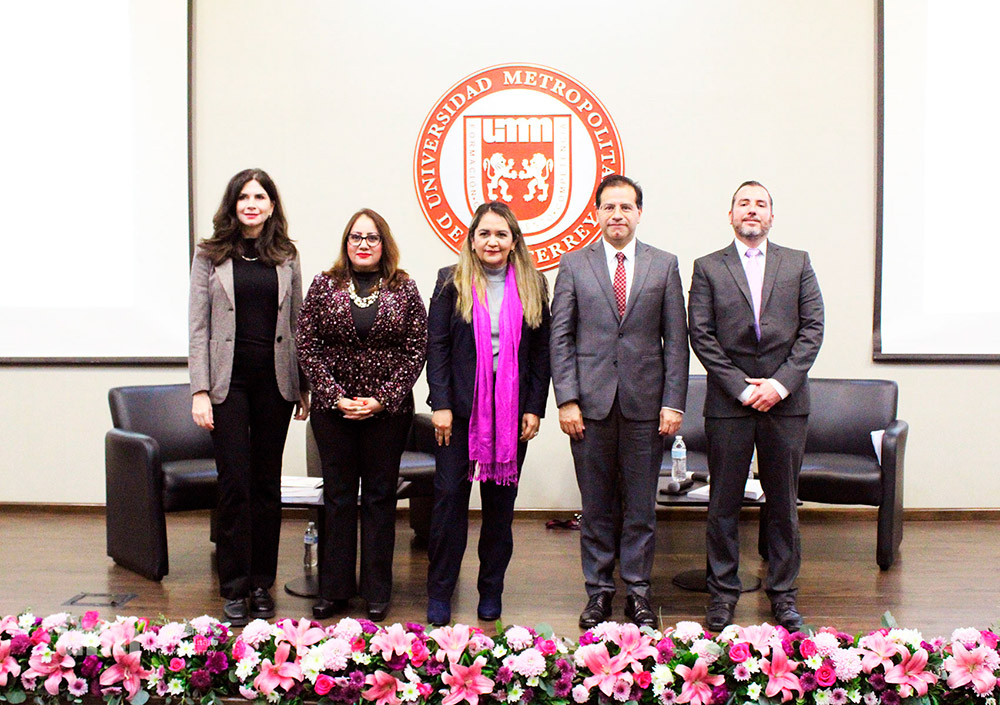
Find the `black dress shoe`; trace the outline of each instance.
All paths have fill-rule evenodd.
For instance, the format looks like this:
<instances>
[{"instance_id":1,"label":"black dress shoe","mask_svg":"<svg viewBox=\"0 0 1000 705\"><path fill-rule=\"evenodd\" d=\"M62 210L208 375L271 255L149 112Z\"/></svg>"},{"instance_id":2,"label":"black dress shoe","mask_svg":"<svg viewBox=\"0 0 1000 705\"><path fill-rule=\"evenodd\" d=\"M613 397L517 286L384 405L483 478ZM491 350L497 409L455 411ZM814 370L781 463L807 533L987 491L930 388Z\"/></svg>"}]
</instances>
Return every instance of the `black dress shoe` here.
<instances>
[{"instance_id":1,"label":"black dress shoe","mask_svg":"<svg viewBox=\"0 0 1000 705\"><path fill-rule=\"evenodd\" d=\"M590 629L603 622L607 621L611 614L611 607L613 596L613 592L601 592L590 596L588 602L579 619L579 626L583 629Z\"/></svg>"},{"instance_id":2,"label":"black dress shoe","mask_svg":"<svg viewBox=\"0 0 1000 705\"><path fill-rule=\"evenodd\" d=\"M481 596L477 608L477 618L482 621L493 622L501 618L502 610L502 602L501 597L491 597Z\"/></svg>"},{"instance_id":3,"label":"black dress shoe","mask_svg":"<svg viewBox=\"0 0 1000 705\"><path fill-rule=\"evenodd\" d=\"M226 601L223 609L225 621L229 622L231 626L245 626L248 622L248 611L246 598L238 598Z\"/></svg>"},{"instance_id":4,"label":"black dress shoe","mask_svg":"<svg viewBox=\"0 0 1000 705\"><path fill-rule=\"evenodd\" d=\"M274 617L275 613L275 604L270 594L266 588L255 588L252 592L249 601L249 611L251 618L268 619Z\"/></svg>"},{"instance_id":5,"label":"black dress shoe","mask_svg":"<svg viewBox=\"0 0 1000 705\"><path fill-rule=\"evenodd\" d=\"M780 625L790 632L795 632L801 630L803 623L803 619L797 608L796 604L794 600L783 600L772 603L772 613Z\"/></svg>"},{"instance_id":6,"label":"black dress shoe","mask_svg":"<svg viewBox=\"0 0 1000 705\"><path fill-rule=\"evenodd\" d=\"M657 617L651 606L647 597L637 594L631 594L626 597L625 612L625 617L638 626L647 626L653 628L657 627Z\"/></svg>"},{"instance_id":7,"label":"black dress shoe","mask_svg":"<svg viewBox=\"0 0 1000 705\"><path fill-rule=\"evenodd\" d=\"M706 612L706 625L710 631L719 632L734 622L735 604L719 600L713 600L709 605Z\"/></svg>"},{"instance_id":8,"label":"black dress shoe","mask_svg":"<svg viewBox=\"0 0 1000 705\"><path fill-rule=\"evenodd\" d=\"M312 607L313 616L318 619L328 619L337 613L342 612L347 608L348 602L346 599L342 599L328 600L321 597Z\"/></svg>"},{"instance_id":9,"label":"black dress shoe","mask_svg":"<svg viewBox=\"0 0 1000 705\"><path fill-rule=\"evenodd\" d=\"M373 622L383 622L386 618L390 604L387 600L386 602L368 602L367 611L367 618Z\"/></svg>"}]
</instances>

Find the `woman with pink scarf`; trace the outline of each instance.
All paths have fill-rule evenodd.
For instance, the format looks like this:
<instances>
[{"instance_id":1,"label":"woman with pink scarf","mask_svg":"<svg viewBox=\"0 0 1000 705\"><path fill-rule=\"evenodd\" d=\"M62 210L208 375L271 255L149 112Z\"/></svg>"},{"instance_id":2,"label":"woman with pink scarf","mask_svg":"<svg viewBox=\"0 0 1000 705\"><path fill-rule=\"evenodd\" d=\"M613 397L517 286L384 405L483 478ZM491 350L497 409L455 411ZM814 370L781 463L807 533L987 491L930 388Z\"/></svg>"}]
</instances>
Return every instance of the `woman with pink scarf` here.
<instances>
[{"instance_id":1,"label":"woman with pink scarf","mask_svg":"<svg viewBox=\"0 0 1000 705\"><path fill-rule=\"evenodd\" d=\"M549 313L546 279L536 270L513 212L502 202L490 202L477 208L460 252L458 264L440 270L430 305L428 325L427 375L432 419L438 444L435 483L435 502L430 532L427 621L437 626L451 621L451 601L467 542L469 497L473 480L479 480L482 503L482 523L478 551L480 557L478 618L490 622L501 617L504 575L513 551L512 524L518 481L528 441L537 435L547 398L549 381Z\"/></svg>"}]
</instances>

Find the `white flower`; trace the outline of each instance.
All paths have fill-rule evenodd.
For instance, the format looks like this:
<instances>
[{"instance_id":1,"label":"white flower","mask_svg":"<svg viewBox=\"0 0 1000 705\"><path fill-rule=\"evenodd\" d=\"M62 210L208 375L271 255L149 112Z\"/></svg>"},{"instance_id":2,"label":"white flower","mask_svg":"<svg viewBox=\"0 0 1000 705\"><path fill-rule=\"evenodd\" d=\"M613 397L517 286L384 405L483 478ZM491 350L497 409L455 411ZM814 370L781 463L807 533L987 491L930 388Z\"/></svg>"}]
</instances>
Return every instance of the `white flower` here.
<instances>
[{"instance_id":1,"label":"white flower","mask_svg":"<svg viewBox=\"0 0 1000 705\"><path fill-rule=\"evenodd\" d=\"M822 632L813 635L811 639L820 655L824 657L830 657L840 646L839 641L835 635L827 632Z\"/></svg>"},{"instance_id":2,"label":"white flower","mask_svg":"<svg viewBox=\"0 0 1000 705\"><path fill-rule=\"evenodd\" d=\"M757 701L759 698L761 691L761 684L754 682L749 685L747 689L747 694L752 700Z\"/></svg>"},{"instance_id":3,"label":"white flower","mask_svg":"<svg viewBox=\"0 0 1000 705\"><path fill-rule=\"evenodd\" d=\"M92 632L84 633L84 637L82 641L84 648L89 649L96 649L100 647L101 643L99 634Z\"/></svg>"},{"instance_id":4,"label":"white flower","mask_svg":"<svg viewBox=\"0 0 1000 705\"><path fill-rule=\"evenodd\" d=\"M255 667L260 663L260 657L256 652L252 651L237 662L236 675L241 681L245 681L249 676L253 674Z\"/></svg>"},{"instance_id":5,"label":"white flower","mask_svg":"<svg viewBox=\"0 0 1000 705\"><path fill-rule=\"evenodd\" d=\"M36 620L34 614L27 612L18 617L18 625L22 630L29 631L34 625Z\"/></svg>"},{"instance_id":6,"label":"white flower","mask_svg":"<svg viewBox=\"0 0 1000 705\"><path fill-rule=\"evenodd\" d=\"M750 656L744 663L747 669L751 674L758 673L760 670L760 663L758 658L754 656Z\"/></svg>"},{"instance_id":7,"label":"white flower","mask_svg":"<svg viewBox=\"0 0 1000 705\"><path fill-rule=\"evenodd\" d=\"M804 659L805 664L810 668L814 670L818 669L824 663L824 658L818 653Z\"/></svg>"},{"instance_id":8,"label":"white flower","mask_svg":"<svg viewBox=\"0 0 1000 705\"><path fill-rule=\"evenodd\" d=\"M305 677L311 682L315 683L316 679L325 666L325 657L320 649L312 649L301 658L299 662Z\"/></svg>"},{"instance_id":9,"label":"white flower","mask_svg":"<svg viewBox=\"0 0 1000 705\"><path fill-rule=\"evenodd\" d=\"M507 702L516 702L520 701L523 694L523 690L519 684L515 683L508 692L506 699Z\"/></svg>"},{"instance_id":10,"label":"white flower","mask_svg":"<svg viewBox=\"0 0 1000 705\"><path fill-rule=\"evenodd\" d=\"M651 673L653 694L658 696L672 684L674 680L674 674L671 668L666 664L657 664L652 668Z\"/></svg>"},{"instance_id":11,"label":"white flower","mask_svg":"<svg viewBox=\"0 0 1000 705\"><path fill-rule=\"evenodd\" d=\"M267 701L273 704L280 703L282 696L277 690L270 692L266 697Z\"/></svg>"},{"instance_id":12,"label":"white flower","mask_svg":"<svg viewBox=\"0 0 1000 705\"><path fill-rule=\"evenodd\" d=\"M867 692L863 698L863 702L867 705L876 705L879 701L879 696L873 692Z\"/></svg>"},{"instance_id":13,"label":"white flower","mask_svg":"<svg viewBox=\"0 0 1000 705\"><path fill-rule=\"evenodd\" d=\"M923 640L920 631L909 629L896 629L890 630L886 638L891 641L902 644L911 646L913 648L920 648L920 645Z\"/></svg>"},{"instance_id":14,"label":"white flower","mask_svg":"<svg viewBox=\"0 0 1000 705\"><path fill-rule=\"evenodd\" d=\"M195 652L194 645L192 641L182 641L177 647L176 652L179 656L184 657L188 657L193 656Z\"/></svg>"},{"instance_id":15,"label":"white flower","mask_svg":"<svg viewBox=\"0 0 1000 705\"><path fill-rule=\"evenodd\" d=\"M682 621L677 623L673 635L673 637L683 642L689 642L703 636L704 631L701 625L696 622L690 621Z\"/></svg>"},{"instance_id":16,"label":"white flower","mask_svg":"<svg viewBox=\"0 0 1000 705\"><path fill-rule=\"evenodd\" d=\"M352 660L360 665L368 665L371 661L371 656L364 652L354 652L351 657Z\"/></svg>"},{"instance_id":17,"label":"white flower","mask_svg":"<svg viewBox=\"0 0 1000 705\"><path fill-rule=\"evenodd\" d=\"M508 646L514 650L519 651L532 645L534 640L530 632L524 627L515 626L508 629L505 633Z\"/></svg>"},{"instance_id":18,"label":"white flower","mask_svg":"<svg viewBox=\"0 0 1000 705\"><path fill-rule=\"evenodd\" d=\"M813 698L816 705L829 705L830 701L830 691L827 689L819 689L813 692Z\"/></svg>"},{"instance_id":19,"label":"white flower","mask_svg":"<svg viewBox=\"0 0 1000 705\"><path fill-rule=\"evenodd\" d=\"M739 635L739 631L740 627L734 624L731 624L724 628L717 638L718 641L725 643L731 643L737 639Z\"/></svg>"},{"instance_id":20,"label":"white flower","mask_svg":"<svg viewBox=\"0 0 1000 705\"><path fill-rule=\"evenodd\" d=\"M590 696L589 690L581 684L577 684L572 691L573 701L579 704L586 703Z\"/></svg>"},{"instance_id":21,"label":"white flower","mask_svg":"<svg viewBox=\"0 0 1000 705\"><path fill-rule=\"evenodd\" d=\"M530 687L537 687L540 681L538 676L532 676L526 679L526 684Z\"/></svg>"},{"instance_id":22,"label":"white flower","mask_svg":"<svg viewBox=\"0 0 1000 705\"><path fill-rule=\"evenodd\" d=\"M420 696L420 695L417 683L410 681L403 683L399 690L400 695L399 696L402 701L411 702L417 700Z\"/></svg>"},{"instance_id":23,"label":"white flower","mask_svg":"<svg viewBox=\"0 0 1000 705\"><path fill-rule=\"evenodd\" d=\"M179 679L175 679L170 680L168 687L168 693L171 695L180 695L184 693L184 686L183 682Z\"/></svg>"},{"instance_id":24,"label":"white flower","mask_svg":"<svg viewBox=\"0 0 1000 705\"><path fill-rule=\"evenodd\" d=\"M711 640L702 638L695 641L691 646L691 651L695 653L709 664L714 663L722 655L723 651L720 645Z\"/></svg>"},{"instance_id":25,"label":"white flower","mask_svg":"<svg viewBox=\"0 0 1000 705\"><path fill-rule=\"evenodd\" d=\"M853 703L859 703L861 700L861 694L858 688L852 688L847 692L847 696L849 700Z\"/></svg>"},{"instance_id":26,"label":"white flower","mask_svg":"<svg viewBox=\"0 0 1000 705\"><path fill-rule=\"evenodd\" d=\"M150 670L150 674L147 676L146 681L147 687L152 688L160 681L159 668L155 668Z\"/></svg>"},{"instance_id":27,"label":"white flower","mask_svg":"<svg viewBox=\"0 0 1000 705\"><path fill-rule=\"evenodd\" d=\"M495 658L500 659L507 655L508 652L505 646L501 644L496 644L492 650L492 654Z\"/></svg>"},{"instance_id":28,"label":"white flower","mask_svg":"<svg viewBox=\"0 0 1000 705\"><path fill-rule=\"evenodd\" d=\"M951 635L950 641L955 642L959 642L964 645L971 644L979 644L981 637L979 630L972 628L956 628Z\"/></svg>"}]
</instances>

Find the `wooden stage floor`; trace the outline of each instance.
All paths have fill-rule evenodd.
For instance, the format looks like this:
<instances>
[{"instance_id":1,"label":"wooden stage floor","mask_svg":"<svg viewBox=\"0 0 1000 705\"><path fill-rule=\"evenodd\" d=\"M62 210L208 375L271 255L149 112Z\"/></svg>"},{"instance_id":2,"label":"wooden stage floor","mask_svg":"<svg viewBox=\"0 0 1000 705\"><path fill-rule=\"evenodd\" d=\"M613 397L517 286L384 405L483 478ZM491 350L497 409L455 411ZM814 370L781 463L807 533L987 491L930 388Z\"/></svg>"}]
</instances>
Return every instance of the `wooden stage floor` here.
<instances>
[{"instance_id":1,"label":"wooden stage floor","mask_svg":"<svg viewBox=\"0 0 1000 705\"><path fill-rule=\"evenodd\" d=\"M996 578L1000 525L996 520L907 521L900 557L890 571L880 572L874 560L875 520L812 518L806 513L802 520L803 552L799 604L808 624L834 626L851 633L879 627L882 612L891 611L900 626L922 630L925 637L948 636L955 627L996 625L1000 619L1000 581ZM104 514L0 507L0 615L31 609L39 616L66 610L78 614L91 608L64 604L80 594L132 593L136 596L121 608L98 607L104 617L121 614L178 619L221 613L206 512L169 514L170 573L160 584L148 581L116 565L105 554ZM504 596L503 622L533 626L548 622L559 635L578 635L577 617L585 601L579 559L578 531L546 530L543 519L530 513L515 522L515 550ZM683 514L659 521L653 602L664 624L703 619L706 595L678 589L670 581L675 572L704 565L704 525L702 513ZM411 531L401 517L397 529L393 602L388 621L425 621L426 550L413 544ZM310 615L311 601L284 593L283 582L301 576L302 540L306 515L284 519L276 599L279 618ZM478 518L473 520L461 579L453 604L453 619L475 625ZM737 623L752 624L770 619L767 596L760 592L745 594L736 609ZM743 568L762 575L765 567L755 552L756 521L742 522ZM620 590L615 602L615 617L621 620L625 594ZM357 601L349 614L362 616L364 605Z\"/></svg>"}]
</instances>

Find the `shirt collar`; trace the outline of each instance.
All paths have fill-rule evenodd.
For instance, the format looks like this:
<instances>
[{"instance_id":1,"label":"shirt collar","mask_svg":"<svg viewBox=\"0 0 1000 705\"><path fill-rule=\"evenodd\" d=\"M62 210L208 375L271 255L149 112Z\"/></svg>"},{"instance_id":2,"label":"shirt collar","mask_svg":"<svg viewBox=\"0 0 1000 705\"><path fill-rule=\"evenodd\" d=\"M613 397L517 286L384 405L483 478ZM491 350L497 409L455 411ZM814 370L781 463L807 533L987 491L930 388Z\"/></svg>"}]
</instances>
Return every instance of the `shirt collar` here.
<instances>
[{"instance_id":1,"label":"shirt collar","mask_svg":"<svg viewBox=\"0 0 1000 705\"><path fill-rule=\"evenodd\" d=\"M636 239L633 237L631 241L624 247L620 250L617 250L612 246L602 237L606 259L611 264L617 265L616 253L620 251L624 253L626 261L634 262L636 246Z\"/></svg>"},{"instance_id":2,"label":"shirt collar","mask_svg":"<svg viewBox=\"0 0 1000 705\"><path fill-rule=\"evenodd\" d=\"M742 262L746 256L746 252L750 249L747 245L737 238L734 238L734 243ZM762 256L766 257L768 239L766 237L758 244L757 248L760 252Z\"/></svg>"}]
</instances>

